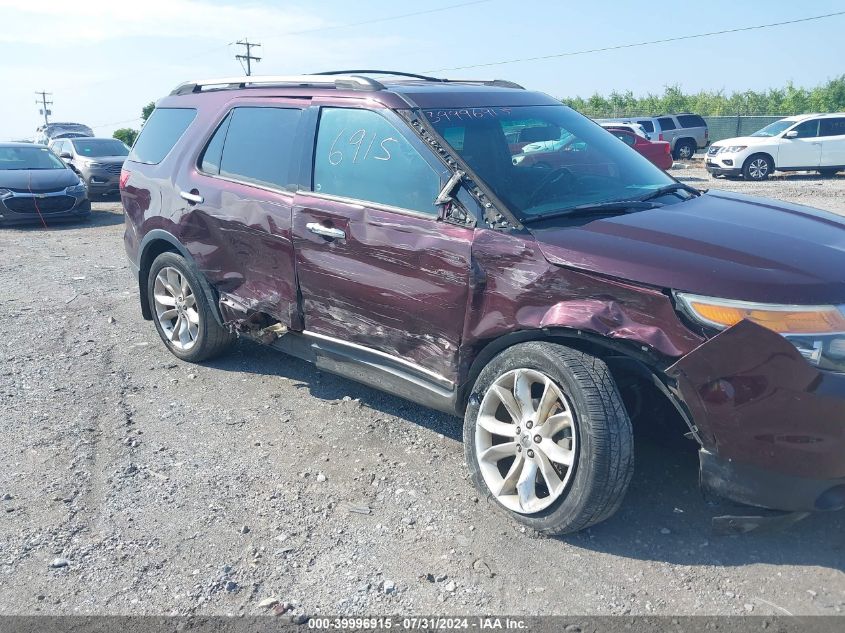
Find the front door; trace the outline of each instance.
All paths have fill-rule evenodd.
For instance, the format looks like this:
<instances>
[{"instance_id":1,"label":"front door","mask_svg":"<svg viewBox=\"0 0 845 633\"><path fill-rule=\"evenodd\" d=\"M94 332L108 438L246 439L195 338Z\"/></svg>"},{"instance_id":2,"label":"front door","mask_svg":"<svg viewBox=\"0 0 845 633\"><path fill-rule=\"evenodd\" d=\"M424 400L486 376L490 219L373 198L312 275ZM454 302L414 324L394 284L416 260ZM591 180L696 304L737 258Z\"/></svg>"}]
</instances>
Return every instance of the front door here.
<instances>
[{"instance_id":1,"label":"front door","mask_svg":"<svg viewBox=\"0 0 845 633\"><path fill-rule=\"evenodd\" d=\"M796 126L789 131L797 131L797 136L793 138L781 137L776 164L777 168L793 168L804 167L812 169L819 167L821 156L821 143L818 137L819 120L809 120Z\"/></svg>"},{"instance_id":2,"label":"front door","mask_svg":"<svg viewBox=\"0 0 845 633\"><path fill-rule=\"evenodd\" d=\"M441 221L434 201L449 173L393 112L344 107L323 107L320 113L313 164L312 191L299 191L294 202L293 229L298 275L306 332L337 344L353 346L381 354L452 382L457 376L457 356L466 311L471 244L474 230Z\"/></svg>"}]
</instances>

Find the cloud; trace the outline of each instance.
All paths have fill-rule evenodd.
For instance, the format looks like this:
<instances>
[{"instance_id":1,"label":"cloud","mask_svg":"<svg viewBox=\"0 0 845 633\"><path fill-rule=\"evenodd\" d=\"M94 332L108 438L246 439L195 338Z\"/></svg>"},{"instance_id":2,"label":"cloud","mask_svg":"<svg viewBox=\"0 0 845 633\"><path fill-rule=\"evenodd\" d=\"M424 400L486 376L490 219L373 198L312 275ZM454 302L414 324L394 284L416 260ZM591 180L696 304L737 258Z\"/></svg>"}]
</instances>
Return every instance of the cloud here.
<instances>
[{"instance_id":1,"label":"cloud","mask_svg":"<svg viewBox=\"0 0 845 633\"><path fill-rule=\"evenodd\" d=\"M3 16L3 28L0 32L0 42L37 44L43 46L66 47L69 39L90 44L134 37L166 37L230 41L237 32L248 30L251 36L258 36L319 28L329 24L315 12L297 8L272 6L253 2L243 2L235 4L217 4L202 0L88 0L72 3L62 0L0 0L0 12Z\"/></svg>"}]
</instances>

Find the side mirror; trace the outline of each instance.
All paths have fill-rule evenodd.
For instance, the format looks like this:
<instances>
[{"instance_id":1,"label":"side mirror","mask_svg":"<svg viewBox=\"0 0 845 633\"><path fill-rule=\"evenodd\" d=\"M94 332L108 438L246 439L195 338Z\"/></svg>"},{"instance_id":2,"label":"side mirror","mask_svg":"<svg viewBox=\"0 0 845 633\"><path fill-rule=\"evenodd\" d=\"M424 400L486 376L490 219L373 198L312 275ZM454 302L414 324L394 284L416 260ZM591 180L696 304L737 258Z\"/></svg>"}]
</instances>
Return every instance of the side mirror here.
<instances>
[{"instance_id":1,"label":"side mirror","mask_svg":"<svg viewBox=\"0 0 845 633\"><path fill-rule=\"evenodd\" d=\"M794 130L790 130L784 134L784 138L791 139L797 138L798 136L798 132Z\"/></svg>"},{"instance_id":2,"label":"side mirror","mask_svg":"<svg viewBox=\"0 0 845 633\"><path fill-rule=\"evenodd\" d=\"M71 160L73 157L71 153L66 151L64 151L59 154L60 158L67 160Z\"/></svg>"}]
</instances>

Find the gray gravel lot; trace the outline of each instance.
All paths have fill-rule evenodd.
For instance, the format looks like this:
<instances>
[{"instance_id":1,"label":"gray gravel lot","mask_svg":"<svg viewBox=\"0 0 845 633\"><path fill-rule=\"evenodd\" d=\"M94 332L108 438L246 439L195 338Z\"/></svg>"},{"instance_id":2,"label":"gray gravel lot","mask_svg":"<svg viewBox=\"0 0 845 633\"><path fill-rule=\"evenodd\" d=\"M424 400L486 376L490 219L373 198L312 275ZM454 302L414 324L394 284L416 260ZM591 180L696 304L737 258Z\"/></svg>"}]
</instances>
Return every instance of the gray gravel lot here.
<instances>
[{"instance_id":1,"label":"gray gravel lot","mask_svg":"<svg viewBox=\"0 0 845 633\"><path fill-rule=\"evenodd\" d=\"M706 502L698 492L696 453L667 451L644 440L637 443L637 475L617 517L584 533L560 539L541 538L519 527L477 499L463 468L460 421L319 371L304 363L243 340L227 358L197 367L179 362L160 345L153 325L142 320L122 244L122 216L118 202L97 203L90 224L0 231L0 502L0 614L253 614L269 612L300 614L508 613L513 614L839 614L845 606L845 534L842 513L813 516L782 533L721 537L711 533L709 519L733 509ZM711 179L699 168L673 172L687 183L763 194L845 213L845 173L834 179L798 175L755 185Z\"/></svg>"}]
</instances>

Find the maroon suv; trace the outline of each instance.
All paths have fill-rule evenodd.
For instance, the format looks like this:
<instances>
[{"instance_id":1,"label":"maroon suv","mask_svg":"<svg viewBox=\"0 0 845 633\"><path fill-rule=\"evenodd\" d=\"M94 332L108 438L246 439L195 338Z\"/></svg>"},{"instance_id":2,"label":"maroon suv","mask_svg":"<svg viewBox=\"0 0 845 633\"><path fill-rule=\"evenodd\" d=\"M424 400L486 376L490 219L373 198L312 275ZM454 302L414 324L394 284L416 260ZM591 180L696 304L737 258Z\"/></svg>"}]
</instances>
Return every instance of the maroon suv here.
<instances>
[{"instance_id":1,"label":"maroon suv","mask_svg":"<svg viewBox=\"0 0 845 633\"><path fill-rule=\"evenodd\" d=\"M676 181L613 135L547 95L504 81L452 81L395 73L376 81L369 70L290 77L231 78L183 84L158 103L127 160L120 182L126 215L125 247L137 272L142 310L173 354L186 361L199 362L226 351L238 335L255 338L320 367L464 418L465 458L481 494L525 524L548 534L581 530L614 514L635 468L631 424L651 424L698 441L703 487L741 503L793 512L842 508L845 495L845 223L835 215L805 207L722 192L702 192ZM549 168L513 159L534 147L560 154ZM530 137L533 147L507 141Z\"/></svg>"}]
</instances>

